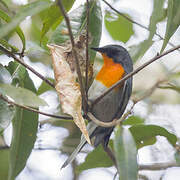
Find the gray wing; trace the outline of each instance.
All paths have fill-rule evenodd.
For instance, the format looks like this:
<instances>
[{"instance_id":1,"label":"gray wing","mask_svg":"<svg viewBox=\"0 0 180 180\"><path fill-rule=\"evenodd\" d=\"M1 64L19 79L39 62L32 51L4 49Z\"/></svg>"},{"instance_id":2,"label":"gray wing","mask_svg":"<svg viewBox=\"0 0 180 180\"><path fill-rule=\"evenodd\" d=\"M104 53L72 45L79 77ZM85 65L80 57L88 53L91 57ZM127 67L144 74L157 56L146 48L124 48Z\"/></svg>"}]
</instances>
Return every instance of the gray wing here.
<instances>
[{"instance_id":1,"label":"gray wing","mask_svg":"<svg viewBox=\"0 0 180 180\"><path fill-rule=\"evenodd\" d=\"M111 121L115 118L120 118L123 114L125 110L132 92L132 78L131 78L126 81L125 80L124 86L116 93L118 94L113 93L108 97L111 97L109 100L107 96L104 100L104 105L102 102L99 106L104 107L105 109L103 112L99 114L94 114L97 118L97 115L99 116L99 120L107 122L107 121ZM97 127L93 133L92 136L93 137L95 136L94 146L98 146L102 141L105 147L106 146L107 146L109 139L114 127L107 128L101 127ZM112 100L112 95L114 95L113 99L113 103ZM104 118L105 119L100 119L100 118ZM119 106L117 105L118 103L119 105Z\"/></svg>"}]
</instances>

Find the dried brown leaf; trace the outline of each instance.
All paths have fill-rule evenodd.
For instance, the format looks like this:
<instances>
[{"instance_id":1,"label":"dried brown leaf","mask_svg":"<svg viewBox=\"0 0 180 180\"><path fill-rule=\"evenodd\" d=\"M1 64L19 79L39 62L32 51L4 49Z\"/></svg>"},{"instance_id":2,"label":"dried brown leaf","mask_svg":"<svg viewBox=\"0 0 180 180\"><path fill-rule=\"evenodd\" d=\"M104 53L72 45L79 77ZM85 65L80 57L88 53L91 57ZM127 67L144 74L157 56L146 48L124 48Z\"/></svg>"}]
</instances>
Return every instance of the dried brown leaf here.
<instances>
[{"instance_id":1,"label":"dried brown leaf","mask_svg":"<svg viewBox=\"0 0 180 180\"><path fill-rule=\"evenodd\" d=\"M66 47L50 44L52 45L47 45L50 50L52 55L53 67L56 81L56 85L55 87L58 94L63 112L68 114L72 116L75 123L78 126L88 142L91 145L90 140L86 127L85 122L83 118L81 113L82 109L81 110L82 105L82 101L79 84L77 83L76 82L76 77L74 73L72 73L70 66L67 61L67 52L69 48L70 47Z\"/></svg>"}]
</instances>

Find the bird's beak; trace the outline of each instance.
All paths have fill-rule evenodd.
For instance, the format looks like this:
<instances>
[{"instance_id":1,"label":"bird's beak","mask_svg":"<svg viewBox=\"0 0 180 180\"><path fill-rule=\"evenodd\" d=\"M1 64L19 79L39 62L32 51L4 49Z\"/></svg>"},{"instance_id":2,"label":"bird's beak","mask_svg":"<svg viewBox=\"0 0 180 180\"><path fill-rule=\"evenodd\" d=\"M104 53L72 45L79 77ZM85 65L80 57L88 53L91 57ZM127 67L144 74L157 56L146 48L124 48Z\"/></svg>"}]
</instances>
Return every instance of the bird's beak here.
<instances>
[{"instance_id":1,"label":"bird's beak","mask_svg":"<svg viewBox=\"0 0 180 180\"><path fill-rule=\"evenodd\" d=\"M91 49L97 51L101 53L104 53L104 51L105 53L104 48L97 48L91 47Z\"/></svg>"}]
</instances>

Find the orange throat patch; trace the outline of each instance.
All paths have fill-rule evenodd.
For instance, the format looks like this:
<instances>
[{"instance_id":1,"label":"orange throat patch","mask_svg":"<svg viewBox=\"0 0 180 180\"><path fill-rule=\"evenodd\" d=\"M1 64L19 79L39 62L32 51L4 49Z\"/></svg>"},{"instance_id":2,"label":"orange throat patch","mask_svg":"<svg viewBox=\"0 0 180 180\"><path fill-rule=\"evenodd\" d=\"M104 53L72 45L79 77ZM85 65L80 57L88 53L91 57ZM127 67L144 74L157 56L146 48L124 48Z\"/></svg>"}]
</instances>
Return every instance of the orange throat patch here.
<instances>
[{"instance_id":1,"label":"orange throat patch","mask_svg":"<svg viewBox=\"0 0 180 180\"><path fill-rule=\"evenodd\" d=\"M102 54L104 60L104 64L100 71L99 72L96 77L96 80L100 81L102 84L108 88L110 87L122 78L125 72L124 69L121 64L117 63L114 63L113 59L112 59L108 57L104 54Z\"/></svg>"}]
</instances>

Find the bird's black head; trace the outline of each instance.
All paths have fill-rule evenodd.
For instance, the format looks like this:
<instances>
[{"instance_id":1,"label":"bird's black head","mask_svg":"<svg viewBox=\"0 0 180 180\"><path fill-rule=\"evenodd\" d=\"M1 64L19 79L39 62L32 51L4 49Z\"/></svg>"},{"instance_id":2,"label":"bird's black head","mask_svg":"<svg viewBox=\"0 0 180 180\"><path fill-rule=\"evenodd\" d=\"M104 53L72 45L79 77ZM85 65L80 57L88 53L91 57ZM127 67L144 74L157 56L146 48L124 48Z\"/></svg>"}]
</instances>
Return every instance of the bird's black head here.
<instances>
[{"instance_id":1,"label":"bird's black head","mask_svg":"<svg viewBox=\"0 0 180 180\"><path fill-rule=\"evenodd\" d=\"M119 45L108 45L103 47L97 48L90 48L103 54L104 54L110 58L112 58L115 63L120 63L124 68L126 72L127 73L131 73L129 72L133 71L133 66L131 58L129 54L126 49Z\"/></svg>"}]
</instances>

